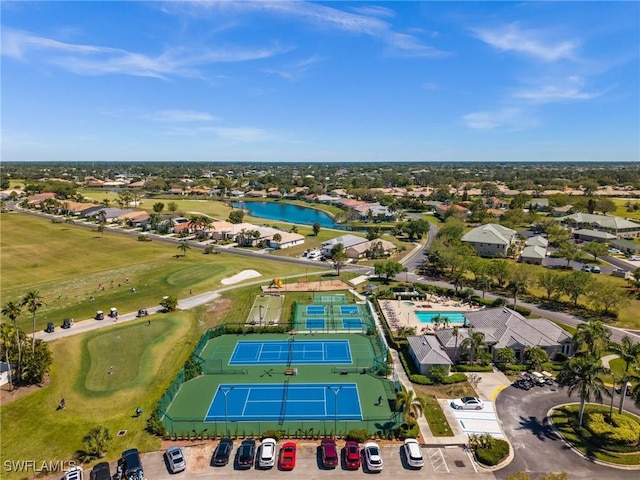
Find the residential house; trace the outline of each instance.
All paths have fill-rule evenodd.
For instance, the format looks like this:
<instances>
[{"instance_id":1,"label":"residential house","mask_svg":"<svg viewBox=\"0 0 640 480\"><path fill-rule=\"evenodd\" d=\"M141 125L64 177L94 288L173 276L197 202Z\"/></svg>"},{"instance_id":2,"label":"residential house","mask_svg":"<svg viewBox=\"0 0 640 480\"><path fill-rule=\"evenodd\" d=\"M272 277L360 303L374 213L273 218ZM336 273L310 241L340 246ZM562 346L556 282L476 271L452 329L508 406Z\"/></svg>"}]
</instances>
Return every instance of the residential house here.
<instances>
[{"instance_id":1,"label":"residential house","mask_svg":"<svg viewBox=\"0 0 640 480\"><path fill-rule=\"evenodd\" d=\"M625 253L632 255L636 255L640 254L640 244L634 242L630 240L622 239L617 239L609 242L610 247L616 248Z\"/></svg>"},{"instance_id":2,"label":"residential house","mask_svg":"<svg viewBox=\"0 0 640 480\"><path fill-rule=\"evenodd\" d=\"M360 237L351 234L347 234L326 241L322 243L321 251L324 257L330 258L332 249L338 244L342 244L346 252L347 249L354 246L362 243L367 242L366 238Z\"/></svg>"},{"instance_id":3,"label":"residential house","mask_svg":"<svg viewBox=\"0 0 640 480\"><path fill-rule=\"evenodd\" d=\"M549 243L547 238L537 235L539 236L533 236L527 239L525 245L528 246L537 246L542 247L546 249L547 248Z\"/></svg>"},{"instance_id":4,"label":"residential house","mask_svg":"<svg viewBox=\"0 0 640 480\"><path fill-rule=\"evenodd\" d=\"M465 216L470 216L470 210L464 206L456 204L452 205L447 205L443 204L436 207L434 214L440 218L445 218L450 210L452 209L461 214Z\"/></svg>"},{"instance_id":5,"label":"residential house","mask_svg":"<svg viewBox=\"0 0 640 480\"><path fill-rule=\"evenodd\" d=\"M83 212L84 218L95 219L109 223L116 223L121 215L123 215L134 212L130 209L124 209L109 207L96 206L87 209Z\"/></svg>"},{"instance_id":6,"label":"residential house","mask_svg":"<svg viewBox=\"0 0 640 480\"><path fill-rule=\"evenodd\" d=\"M509 251L509 247L514 244L516 237L516 231L498 224L486 224L475 228L470 231L462 237L461 241L470 245L476 252L479 256L502 257L506 257Z\"/></svg>"},{"instance_id":7,"label":"residential house","mask_svg":"<svg viewBox=\"0 0 640 480\"><path fill-rule=\"evenodd\" d=\"M351 246L345 249L345 252L349 258L356 259L365 258L370 254L374 254L376 258L390 255L397 250L397 246L393 243L389 241L381 239L374 239L374 240L362 242Z\"/></svg>"},{"instance_id":8,"label":"residential house","mask_svg":"<svg viewBox=\"0 0 640 480\"><path fill-rule=\"evenodd\" d=\"M553 208L550 213L549 215L553 217L561 217L571 213L573 210L573 205L564 205L566 206L561 206Z\"/></svg>"},{"instance_id":9,"label":"residential house","mask_svg":"<svg viewBox=\"0 0 640 480\"><path fill-rule=\"evenodd\" d=\"M283 249L291 247L305 243L305 238L303 235L291 232L279 231L271 235L269 241L269 247L276 249ZM280 236L280 240L276 241L273 237L278 234Z\"/></svg>"},{"instance_id":10,"label":"residential house","mask_svg":"<svg viewBox=\"0 0 640 480\"><path fill-rule=\"evenodd\" d=\"M531 264L541 265L546 257L546 248L538 245L527 245L523 250L520 255L519 260L524 263Z\"/></svg>"},{"instance_id":11,"label":"residential house","mask_svg":"<svg viewBox=\"0 0 640 480\"><path fill-rule=\"evenodd\" d=\"M447 375L450 375L450 369L453 364L451 359L435 337L431 335L424 335L420 336L411 336L407 337L409 348L409 353L421 375L428 376L434 367L444 367Z\"/></svg>"},{"instance_id":12,"label":"residential house","mask_svg":"<svg viewBox=\"0 0 640 480\"><path fill-rule=\"evenodd\" d=\"M133 212L124 214L118 217L118 222L121 222L133 227L137 228L146 226L150 220L150 214L145 211L135 211Z\"/></svg>"},{"instance_id":13,"label":"residential house","mask_svg":"<svg viewBox=\"0 0 640 480\"><path fill-rule=\"evenodd\" d=\"M575 239L581 240L585 242L589 242L594 241L602 243L606 243L616 239L617 237L609 232L597 230L589 229L577 229L572 232Z\"/></svg>"},{"instance_id":14,"label":"residential house","mask_svg":"<svg viewBox=\"0 0 640 480\"><path fill-rule=\"evenodd\" d=\"M616 236L618 238L640 238L640 224L620 217L585 213L576 213L564 216L558 219L560 223L566 227L577 229L583 228L604 231Z\"/></svg>"}]
</instances>

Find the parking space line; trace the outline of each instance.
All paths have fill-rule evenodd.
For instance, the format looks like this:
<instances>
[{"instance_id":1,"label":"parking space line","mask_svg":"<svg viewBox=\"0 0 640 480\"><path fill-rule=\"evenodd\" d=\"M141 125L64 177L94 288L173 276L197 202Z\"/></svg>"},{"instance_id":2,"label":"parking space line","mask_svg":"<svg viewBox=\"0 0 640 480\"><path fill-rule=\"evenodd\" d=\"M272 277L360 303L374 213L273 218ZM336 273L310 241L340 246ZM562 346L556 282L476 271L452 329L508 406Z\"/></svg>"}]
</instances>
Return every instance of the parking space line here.
<instances>
[{"instance_id":1,"label":"parking space line","mask_svg":"<svg viewBox=\"0 0 640 480\"><path fill-rule=\"evenodd\" d=\"M428 448L427 452L435 473L450 473L448 466L445 459L441 448Z\"/></svg>"}]
</instances>

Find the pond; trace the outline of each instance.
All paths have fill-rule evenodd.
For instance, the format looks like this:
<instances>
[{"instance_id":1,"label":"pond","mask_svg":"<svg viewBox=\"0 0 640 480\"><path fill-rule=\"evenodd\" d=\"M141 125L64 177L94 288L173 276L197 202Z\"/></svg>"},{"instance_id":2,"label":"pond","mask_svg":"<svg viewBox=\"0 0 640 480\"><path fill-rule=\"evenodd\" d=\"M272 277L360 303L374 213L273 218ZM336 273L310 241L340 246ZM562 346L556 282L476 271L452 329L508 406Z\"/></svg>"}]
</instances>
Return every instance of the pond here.
<instances>
[{"instance_id":1,"label":"pond","mask_svg":"<svg viewBox=\"0 0 640 480\"><path fill-rule=\"evenodd\" d=\"M335 222L331 216L326 213L319 210L281 202L240 202L232 202L233 207L247 210L252 216L261 218L299 224L311 225L318 222L322 227L333 228L344 228Z\"/></svg>"}]
</instances>

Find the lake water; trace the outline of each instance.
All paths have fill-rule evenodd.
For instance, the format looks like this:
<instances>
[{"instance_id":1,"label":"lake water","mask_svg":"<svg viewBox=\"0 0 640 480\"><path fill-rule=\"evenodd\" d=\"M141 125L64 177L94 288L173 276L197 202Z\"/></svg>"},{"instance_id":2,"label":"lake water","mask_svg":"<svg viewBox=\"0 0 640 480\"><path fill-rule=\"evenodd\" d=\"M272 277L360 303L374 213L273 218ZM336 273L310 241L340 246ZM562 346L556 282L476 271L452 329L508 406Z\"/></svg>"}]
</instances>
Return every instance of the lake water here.
<instances>
[{"instance_id":1,"label":"lake water","mask_svg":"<svg viewBox=\"0 0 640 480\"><path fill-rule=\"evenodd\" d=\"M318 222L322 227L333 228L340 228L329 215L321 211L292 204L277 202L232 202L233 208L240 208L249 211L251 215L255 217L292 223L310 225Z\"/></svg>"}]
</instances>

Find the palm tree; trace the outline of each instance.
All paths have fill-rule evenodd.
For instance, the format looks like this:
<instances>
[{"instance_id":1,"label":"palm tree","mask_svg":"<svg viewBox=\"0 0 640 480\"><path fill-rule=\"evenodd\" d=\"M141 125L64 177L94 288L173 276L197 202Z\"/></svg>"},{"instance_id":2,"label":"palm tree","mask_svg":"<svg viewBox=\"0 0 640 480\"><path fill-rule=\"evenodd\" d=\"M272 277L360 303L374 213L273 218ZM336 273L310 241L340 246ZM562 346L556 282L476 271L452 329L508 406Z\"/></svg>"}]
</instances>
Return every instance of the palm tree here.
<instances>
[{"instance_id":1,"label":"palm tree","mask_svg":"<svg viewBox=\"0 0 640 480\"><path fill-rule=\"evenodd\" d=\"M416 396L414 390L407 390L404 386L401 391L397 392L396 397L396 406L398 410L402 412L405 423L409 422L411 418L416 419L422 415L424 408L420 400Z\"/></svg>"},{"instance_id":2,"label":"palm tree","mask_svg":"<svg viewBox=\"0 0 640 480\"><path fill-rule=\"evenodd\" d=\"M454 348L456 357L456 362L458 359L458 348L459 328L461 327L457 326L454 326L453 329L453 334L455 338L455 344Z\"/></svg>"},{"instance_id":3,"label":"palm tree","mask_svg":"<svg viewBox=\"0 0 640 480\"><path fill-rule=\"evenodd\" d=\"M549 360L548 355L545 350L538 346L534 346L526 350L525 355L526 362L530 364L535 370L541 370L541 365Z\"/></svg>"},{"instance_id":4,"label":"palm tree","mask_svg":"<svg viewBox=\"0 0 640 480\"><path fill-rule=\"evenodd\" d=\"M4 323L0 325L0 337L4 352L5 362L6 360L8 371L8 378L10 385L11 390L13 390L13 377L11 369L11 363L10 352L12 344L12 340L14 327L8 324Z\"/></svg>"},{"instance_id":5,"label":"palm tree","mask_svg":"<svg viewBox=\"0 0 640 480\"><path fill-rule=\"evenodd\" d=\"M461 348L469 351L469 360L472 364L475 362L477 355L480 350L484 345L485 341L484 333L475 331L470 328L467 338L463 339L461 344Z\"/></svg>"},{"instance_id":6,"label":"palm tree","mask_svg":"<svg viewBox=\"0 0 640 480\"><path fill-rule=\"evenodd\" d=\"M16 338L16 342L18 355L17 360L17 371L20 372L21 360L22 357L21 352L21 343L20 339L19 330L17 326L17 319L21 314L22 308L19 302L9 301L2 307L1 314L9 318L12 322L14 327ZM10 371L9 374L11 376Z\"/></svg>"},{"instance_id":7,"label":"palm tree","mask_svg":"<svg viewBox=\"0 0 640 480\"><path fill-rule=\"evenodd\" d=\"M609 392L605 387L601 375L609 372L609 369L603 367L601 361L589 355L573 357L565 364L562 370L558 375L557 380L560 385L568 387L567 395L571 396L573 392L578 392L580 398L579 421L579 426L582 426L583 416L586 402L591 400L592 395L598 403L602 401L602 393L605 392L608 396Z\"/></svg>"},{"instance_id":8,"label":"palm tree","mask_svg":"<svg viewBox=\"0 0 640 480\"><path fill-rule=\"evenodd\" d=\"M573 339L577 352L584 346L586 349L586 353L595 358L600 358L602 352L606 350L609 345L609 340L612 332L600 321L592 320L586 323L582 323L578 325L576 333Z\"/></svg>"},{"instance_id":9,"label":"palm tree","mask_svg":"<svg viewBox=\"0 0 640 480\"><path fill-rule=\"evenodd\" d=\"M627 384L632 377L637 377L633 374L640 362L640 343L633 342L633 340L626 334L622 339L621 344L611 344L609 348L613 352L617 354L625 363L625 367L624 374L621 380L622 384L620 397L621 395L618 413L622 414L627 387Z\"/></svg>"},{"instance_id":10,"label":"palm tree","mask_svg":"<svg viewBox=\"0 0 640 480\"><path fill-rule=\"evenodd\" d=\"M187 240L182 240L179 244L177 248L181 251L183 256L186 256L186 251L191 248L190 247Z\"/></svg>"},{"instance_id":11,"label":"palm tree","mask_svg":"<svg viewBox=\"0 0 640 480\"><path fill-rule=\"evenodd\" d=\"M27 310L31 313L33 326L32 333L33 334L32 341L32 350L35 354L35 342L36 320L36 313L38 309L44 305L39 292L34 289L26 294L23 298L21 302L21 306L26 306Z\"/></svg>"}]
</instances>

